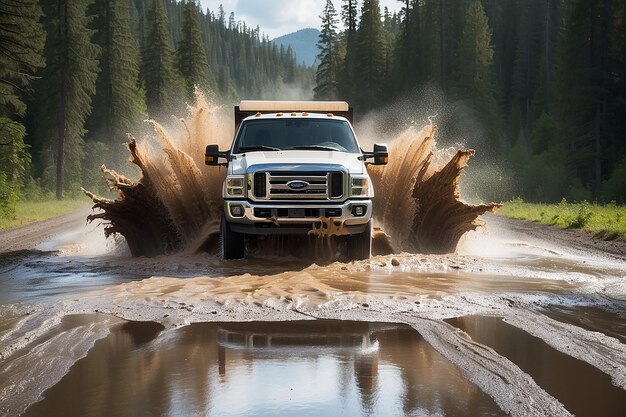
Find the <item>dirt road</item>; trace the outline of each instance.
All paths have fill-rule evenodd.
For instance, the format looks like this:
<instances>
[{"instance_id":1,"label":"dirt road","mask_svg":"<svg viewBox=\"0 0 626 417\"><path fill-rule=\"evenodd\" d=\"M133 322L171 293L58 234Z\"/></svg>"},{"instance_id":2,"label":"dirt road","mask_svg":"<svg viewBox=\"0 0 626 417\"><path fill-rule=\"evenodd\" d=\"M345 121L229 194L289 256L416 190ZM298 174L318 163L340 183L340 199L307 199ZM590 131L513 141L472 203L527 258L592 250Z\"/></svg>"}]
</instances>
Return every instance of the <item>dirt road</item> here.
<instances>
[{"instance_id":1,"label":"dirt road","mask_svg":"<svg viewBox=\"0 0 626 417\"><path fill-rule=\"evenodd\" d=\"M518 236L527 240L532 240L538 242L551 242L558 245L569 248L583 255L591 253L598 255L600 254L617 259L626 260L626 240L613 240L609 241L597 238L591 234L575 229L563 229L534 222L522 221L503 217L491 214L486 214L483 218L487 223L489 228L507 230L511 235Z\"/></svg>"},{"instance_id":2,"label":"dirt road","mask_svg":"<svg viewBox=\"0 0 626 417\"><path fill-rule=\"evenodd\" d=\"M163 402L153 413L166 414L174 408L188 414L215 415L210 407L209 384L229 382L228 360L242 361L249 370L255 340L265 340L278 330L238 330L252 346L219 339L231 334L222 330L223 323L305 321L325 319L360 322L401 323L415 329L425 343L385 345L391 336L361 333L357 350L346 355L354 359L355 389L362 396L356 414L371 415L367 410L384 408L385 391L372 372L380 366L384 382L385 361L398 359L398 348L421 352L423 371L391 380L407 382L391 400L405 402L397 414L449 414L456 410L495 408L512 415L625 415L626 401L626 328L626 266L623 242L600 242L587 235L488 215L488 230L470 233L454 255L395 254L358 262L325 262L272 256L227 262L208 254L180 254L141 259L102 251L97 254L85 248L105 245L101 229L84 226L86 213L76 213L0 234L0 415L39 415L51 405L41 401L44 391L59 386L56 403L60 415L79 415L95 407L102 414L131 415L136 397L126 398L124 392L142 392L146 398L155 398L147 389L153 384ZM448 409L438 409L435 402L420 403L415 380L432 381L439 373L441 360L446 361L459 389L445 395L452 399ZM115 390L120 381L99 376L120 374L137 375L120 394L130 407L118 411L115 401L100 401L101 393ZM182 378L179 386L166 377L179 368L178 357L169 353L180 348L195 360L185 366L215 376L199 378L196 372ZM310 375L335 375L341 385L351 377L322 369L321 350L313 350L314 361L294 381L307 381ZM222 388L226 397L242 389L255 392L275 380L281 390L282 376L269 369L260 386ZM307 350L290 347L287 354L264 347L261 358L279 354L281 367ZM92 392L79 393L94 374L106 386ZM65 392L97 403L68 404ZM81 357L101 370L81 373ZM194 323L216 323L212 337ZM480 406L472 401L484 394L496 403ZM339 347L352 338L352 326L347 326ZM451 386L434 384L436 399ZM204 354L208 345L214 346L215 362ZM418 366L412 358L409 365L394 366L410 370ZM253 409L276 416L276 409ZM577 385L577 381L594 381L591 387ZM350 416L355 409L333 409ZM114 355L123 347L128 353L120 357ZM46 395L54 400L54 389Z\"/></svg>"},{"instance_id":3,"label":"dirt road","mask_svg":"<svg viewBox=\"0 0 626 417\"><path fill-rule=\"evenodd\" d=\"M37 245L50 239L55 236L75 229L86 223L86 217L90 213L91 209L82 209L61 216L28 224L24 226L3 231L0 231L0 252L27 250L35 249Z\"/></svg>"}]
</instances>

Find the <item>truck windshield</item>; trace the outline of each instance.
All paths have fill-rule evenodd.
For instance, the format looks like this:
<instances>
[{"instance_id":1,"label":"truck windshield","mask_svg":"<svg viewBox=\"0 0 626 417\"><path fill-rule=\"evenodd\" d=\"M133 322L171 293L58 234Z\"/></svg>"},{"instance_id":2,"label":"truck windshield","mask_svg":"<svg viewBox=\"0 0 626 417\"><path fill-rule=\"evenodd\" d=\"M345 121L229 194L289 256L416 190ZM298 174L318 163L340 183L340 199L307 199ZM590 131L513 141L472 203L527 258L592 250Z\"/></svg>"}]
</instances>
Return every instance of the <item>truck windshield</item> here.
<instances>
[{"instance_id":1,"label":"truck windshield","mask_svg":"<svg viewBox=\"0 0 626 417\"><path fill-rule=\"evenodd\" d=\"M354 153L360 153L353 133L347 121L339 120L290 118L278 120L251 120L244 122L238 136L234 153L274 150L300 150L304 149L336 151Z\"/></svg>"}]
</instances>

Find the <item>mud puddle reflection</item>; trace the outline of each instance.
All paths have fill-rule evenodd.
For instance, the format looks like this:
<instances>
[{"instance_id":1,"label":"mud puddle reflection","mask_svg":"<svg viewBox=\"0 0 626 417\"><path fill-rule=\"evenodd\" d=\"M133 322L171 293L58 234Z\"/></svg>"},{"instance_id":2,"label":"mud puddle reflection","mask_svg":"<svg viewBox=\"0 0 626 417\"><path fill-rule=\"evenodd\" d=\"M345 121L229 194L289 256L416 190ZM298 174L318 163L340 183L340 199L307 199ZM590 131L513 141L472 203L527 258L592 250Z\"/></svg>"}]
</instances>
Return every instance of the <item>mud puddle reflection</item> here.
<instances>
[{"instance_id":1,"label":"mud puddle reflection","mask_svg":"<svg viewBox=\"0 0 626 417\"><path fill-rule=\"evenodd\" d=\"M542 313L551 318L558 321L574 325L591 331L603 333L608 336L615 337L621 342L626 344L626 318L621 315L607 311L601 308L589 306L577 306L573 307L567 306L553 305L542 311Z\"/></svg>"},{"instance_id":2,"label":"mud puddle reflection","mask_svg":"<svg viewBox=\"0 0 626 417\"><path fill-rule=\"evenodd\" d=\"M75 364L60 382L44 393L44 399L27 409L24 416L159 415L271 416L292 415L323 416L336 415L505 415L492 399L464 377L458 369L439 354L414 330L405 325L336 321L303 321L266 323L199 323L160 333L159 325L131 323L119 326L106 338L98 341L86 357Z\"/></svg>"},{"instance_id":3,"label":"mud puddle reflection","mask_svg":"<svg viewBox=\"0 0 626 417\"><path fill-rule=\"evenodd\" d=\"M466 332L475 341L493 348L499 354L506 357L534 379L538 385L561 402L566 409L578 416L626 416L626 392L611 384L610 377L588 364L556 350L537 337L504 322L498 317L474 316L465 316L445 321Z\"/></svg>"}]
</instances>

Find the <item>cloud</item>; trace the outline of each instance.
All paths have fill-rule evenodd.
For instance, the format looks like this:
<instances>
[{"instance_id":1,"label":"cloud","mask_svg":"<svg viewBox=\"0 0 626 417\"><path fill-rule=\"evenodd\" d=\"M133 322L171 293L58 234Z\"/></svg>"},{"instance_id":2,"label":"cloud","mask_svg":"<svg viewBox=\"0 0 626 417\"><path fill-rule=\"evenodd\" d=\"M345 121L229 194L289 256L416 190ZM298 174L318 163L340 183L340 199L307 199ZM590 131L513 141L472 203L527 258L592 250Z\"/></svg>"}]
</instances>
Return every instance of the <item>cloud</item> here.
<instances>
[{"instance_id":1,"label":"cloud","mask_svg":"<svg viewBox=\"0 0 626 417\"><path fill-rule=\"evenodd\" d=\"M237 20L245 21L247 25L254 27L259 26L263 32L273 38L305 28L310 27L319 28L320 24L319 17L326 4L326 0L299 0L291 1L259 0L201 0L203 7L208 7L214 14L218 9L219 5L223 4L226 13L234 12ZM391 11L398 10L402 6L398 0L381 0L381 13L384 6L388 6ZM335 7L339 12L342 2L341 0L333 0Z\"/></svg>"}]
</instances>

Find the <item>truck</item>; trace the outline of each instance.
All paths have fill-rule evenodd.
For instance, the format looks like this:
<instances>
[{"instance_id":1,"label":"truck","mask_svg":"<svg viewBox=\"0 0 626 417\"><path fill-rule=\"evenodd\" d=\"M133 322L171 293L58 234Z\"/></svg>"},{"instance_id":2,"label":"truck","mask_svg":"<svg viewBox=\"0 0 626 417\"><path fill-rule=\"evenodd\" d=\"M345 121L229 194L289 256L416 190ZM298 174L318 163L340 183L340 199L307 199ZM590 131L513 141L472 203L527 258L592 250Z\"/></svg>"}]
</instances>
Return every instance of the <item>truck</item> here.
<instances>
[{"instance_id":1,"label":"truck","mask_svg":"<svg viewBox=\"0 0 626 417\"><path fill-rule=\"evenodd\" d=\"M261 101L247 100L234 107L235 135L230 150L220 150L218 145L207 145L205 153L205 164L213 166L225 166L227 170L223 186L223 212L220 225L220 246L223 259L239 259L245 257L245 240L247 236L327 234L340 236L346 240L346 255L353 260L367 259L371 256L372 236L372 200L375 192L367 170L367 164L384 165L388 163L388 147L384 144L374 144L372 153L361 149L352 125L353 109L344 101Z\"/></svg>"}]
</instances>

